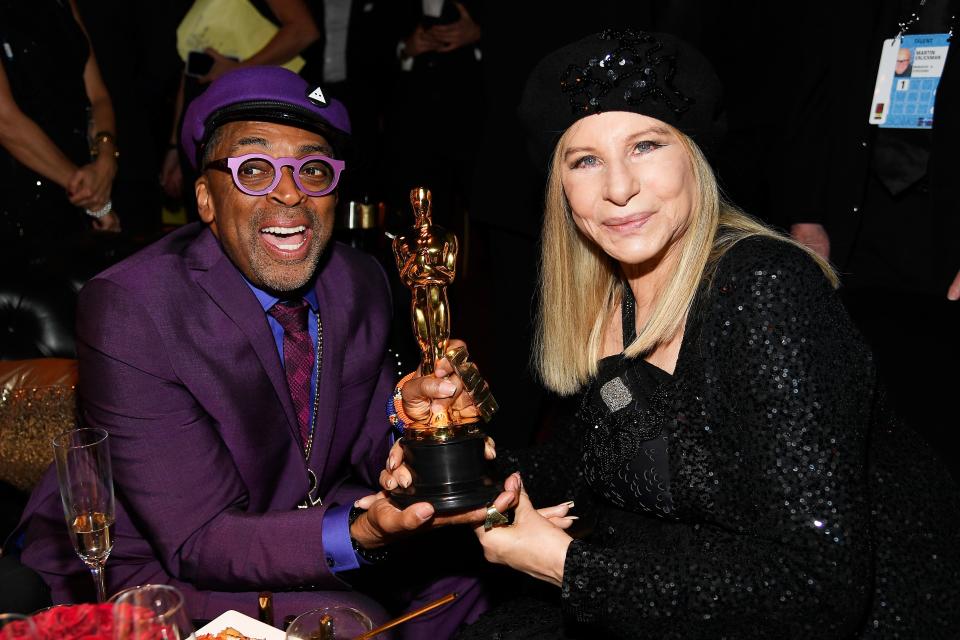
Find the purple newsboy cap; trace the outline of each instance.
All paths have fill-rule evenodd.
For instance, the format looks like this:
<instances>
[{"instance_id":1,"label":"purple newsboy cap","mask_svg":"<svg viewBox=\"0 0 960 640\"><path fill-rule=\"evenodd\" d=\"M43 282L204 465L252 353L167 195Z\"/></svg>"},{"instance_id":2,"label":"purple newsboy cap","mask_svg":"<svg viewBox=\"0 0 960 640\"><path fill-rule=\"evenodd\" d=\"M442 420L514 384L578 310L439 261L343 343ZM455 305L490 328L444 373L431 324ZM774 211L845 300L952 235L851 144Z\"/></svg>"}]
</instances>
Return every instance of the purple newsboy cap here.
<instances>
[{"instance_id":1,"label":"purple newsboy cap","mask_svg":"<svg viewBox=\"0 0 960 640\"><path fill-rule=\"evenodd\" d=\"M191 102L185 114L181 136L181 144L188 159L197 169L205 143L215 129L229 122L248 120L285 124L321 133L339 152L349 137L350 125L348 113L343 103L324 95L321 87L310 85L297 74L282 67L268 66L257 66L233 70L214 80L205 91Z\"/></svg>"}]
</instances>

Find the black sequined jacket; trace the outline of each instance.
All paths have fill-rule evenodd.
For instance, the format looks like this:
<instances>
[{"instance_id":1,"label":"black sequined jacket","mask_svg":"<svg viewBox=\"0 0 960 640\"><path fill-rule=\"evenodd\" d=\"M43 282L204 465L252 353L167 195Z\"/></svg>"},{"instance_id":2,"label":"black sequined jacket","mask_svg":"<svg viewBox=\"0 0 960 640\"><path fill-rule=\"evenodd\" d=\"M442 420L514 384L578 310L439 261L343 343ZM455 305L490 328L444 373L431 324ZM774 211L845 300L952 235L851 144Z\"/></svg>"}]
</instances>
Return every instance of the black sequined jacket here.
<instances>
[{"instance_id":1,"label":"black sequined jacket","mask_svg":"<svg viewBox=\"0 0 960 640\"><path fill-rule=\"evenodd\" d=\"M569 546L560 596L565 632L575 637L674 638L793 638L905 637L947 637L956 616L951 598L958 584L956 493L927 450L892 423L880 405L873 360L819 267L805 253L783 241L754 237L739 242L721 259L712 281L704 284L688 320L674 376L655 392L660 409L644 420L599 426L582 414L564 424L549 445L501 457L504 468L519 468L535 505L543 506L574 498L577 512L595 517L592 533ZM625 441L651 438L651 429L667 433L672 513L660 518L610 506L590 488L584 465L603 456L622 457ZM593 428L608 428L604 438L583 438ZM603 451L585 451L587 442Z\"/></svg>"}]
</instances>

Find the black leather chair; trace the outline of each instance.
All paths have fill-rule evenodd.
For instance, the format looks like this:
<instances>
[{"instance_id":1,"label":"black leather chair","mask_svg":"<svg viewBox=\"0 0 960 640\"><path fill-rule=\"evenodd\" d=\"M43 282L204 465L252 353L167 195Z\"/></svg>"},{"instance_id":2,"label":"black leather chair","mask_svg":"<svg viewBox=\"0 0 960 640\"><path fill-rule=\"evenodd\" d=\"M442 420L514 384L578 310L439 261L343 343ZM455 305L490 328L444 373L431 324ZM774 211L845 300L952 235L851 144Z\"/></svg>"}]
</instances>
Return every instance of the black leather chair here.
<instances>
[{"instance_id":1,"label":"black leather chair","mask_svg":"<svg viewBox=\"0 0 960 640\"><path fill-rule=\"evenodd\" d=\"M89 278L136 250L143 244L118 235L95 234L81 243L40 260L21 260L10 254L0 256L0 547L17 525L28 498L31 485L49 461L27 451L31 446L35 451L46 452L52 431L59 432L75 426L74 387L76 383L76 354L74 334L77 294ZM51 604L49 590L38 574L20 563L18 549L12 544L0 549L0 612L30 613ZM37 412L35 423L42 426L37 433L23 433L23 424L32 423L24 410Z\"/></svg>"},{"instance_id":2,"label":"black leather chair","mask_svg":"<svg viewBox=\"0 0 960 640\"><path fill-rule=\"evenodd\" d=\"M6 554L0 557L0 612L9 613L18 613L28 615L39 610L52 605L50 590L39 575L31 569L20 563L18 554Z\"/></svg>"},{"instance_id":3,"label":"black leather chair","mask_svg":"<svg viewBox=\"0 0 960 640\"><path fill-rule=\"evenodd\" d=\"M77 243L41 259L19 259L15 256L0 256L0 360L52 357L75 358L74 328L76 297L84 283L91 277L143 246L145 239L135 240L120 235L108 234L92 234L82 238Z\"/></svg>"},{"instance_id":4,"label":"black leather chair","mask_svg":"<svg viewBox=\"0 0 960 640\"><path fill-rule=\"evenodd\" d=\"M62 275L43 272L20 274L14 278L9 272L0 281L0 360L18 360L45 357L75 358L74 325L77 293L72 282Z\"/></svg>"}]
</instances>

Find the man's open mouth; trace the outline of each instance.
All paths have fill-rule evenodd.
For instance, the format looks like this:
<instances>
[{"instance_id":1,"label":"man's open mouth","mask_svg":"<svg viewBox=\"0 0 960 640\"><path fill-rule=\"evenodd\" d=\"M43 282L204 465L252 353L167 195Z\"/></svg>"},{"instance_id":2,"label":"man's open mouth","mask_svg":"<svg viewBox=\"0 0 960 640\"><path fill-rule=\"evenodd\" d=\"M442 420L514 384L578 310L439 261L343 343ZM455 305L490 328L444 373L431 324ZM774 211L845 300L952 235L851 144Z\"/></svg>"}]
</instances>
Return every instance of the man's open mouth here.
<instances>
[{"instance_id":1,"label":"man's open mouth","mask_svg":"<svg viewBox=\"0 0 960 640\"><path fill-rule=\"evenodd\" d=\"M265 227L260 230L261 235L265 241L271 246L281 251L288 252L294 252L301 248L308 240L308 230L306 226L302 225L287 227L273 226Z\"/></svg>"}]
</instances>

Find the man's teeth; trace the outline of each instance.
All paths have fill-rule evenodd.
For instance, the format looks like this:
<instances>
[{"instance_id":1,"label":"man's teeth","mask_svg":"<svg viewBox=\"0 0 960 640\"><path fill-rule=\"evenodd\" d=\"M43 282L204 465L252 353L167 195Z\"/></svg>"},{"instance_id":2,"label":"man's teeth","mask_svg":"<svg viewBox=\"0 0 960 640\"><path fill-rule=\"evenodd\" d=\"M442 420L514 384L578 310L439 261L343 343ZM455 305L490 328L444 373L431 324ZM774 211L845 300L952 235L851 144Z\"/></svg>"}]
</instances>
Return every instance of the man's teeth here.
<instances>
[{"instance_id":1,"label":"man's teeth","mask_svg":"<svg viewBox=\"0 0 960 640\"><path fill-rule=\"evenodd\" d=\"M261 230L262 233L268 233L281 236L285 236L303 232L306 231L306 227L302 225L295 227L266 227Z\"/></svg>"}]
</instances>

